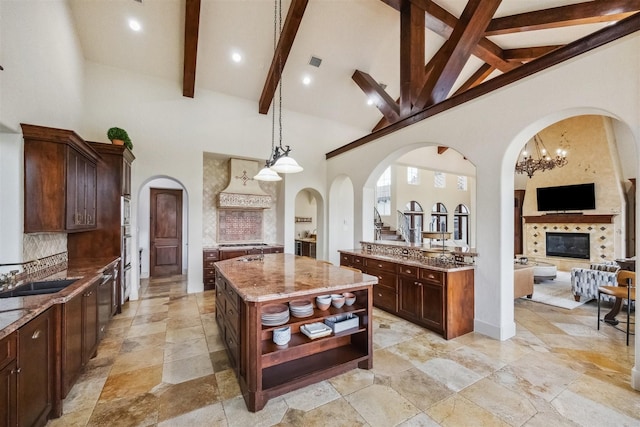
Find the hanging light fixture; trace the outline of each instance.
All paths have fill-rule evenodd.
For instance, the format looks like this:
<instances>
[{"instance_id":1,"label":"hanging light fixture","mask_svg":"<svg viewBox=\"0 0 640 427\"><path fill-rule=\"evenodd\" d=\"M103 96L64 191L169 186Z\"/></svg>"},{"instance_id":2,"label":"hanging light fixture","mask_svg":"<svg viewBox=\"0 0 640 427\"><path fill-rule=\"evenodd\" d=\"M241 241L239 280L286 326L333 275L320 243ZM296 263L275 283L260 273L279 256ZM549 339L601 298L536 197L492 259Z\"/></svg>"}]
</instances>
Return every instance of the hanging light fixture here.
<instances>
[{"instance_id":1,"label":"hanging light fixture","mask_svg":"<svg viewBox=\"0 0 640 427\"><path fill-rule=\"evenodd\" d=\"M516 173L526 173L530 179L536 171L542 171L551 170L557 167L564 167L568 162L566 157L567 152L559 148L557 149L555 158L552 158L548 153L541 138L536 134L533 139L535 152L527 152L529 143L525 146L525 150L522 153L522 160L516 163L515 169Z\"/></svg>"},{"instance_id":2,"label":"hanging light fixture","mask_svg":"<svg viewBox=\"0 0 640 427\"><path fill-rule=\"evenodd\" d=\"M282 179L277 173L295 173L300 172L304 169L293 158L289 156L291 149L288 145L282 146L282 134L283 130L282 123L282 89L283 83L281 55L278 55L278 67L280 76L280 80L278 86L278 122L279 134L278 145L275 144L275 119L276 115L275 100L275 96L272 102L272 140L270 157L266 161L265 166L253 179L264 181L278 181ZM281 0L274 0L274 53L275 55L277 46L276 33L281 34L282 30L282 9Z\"/></svg>"}]
</instances>

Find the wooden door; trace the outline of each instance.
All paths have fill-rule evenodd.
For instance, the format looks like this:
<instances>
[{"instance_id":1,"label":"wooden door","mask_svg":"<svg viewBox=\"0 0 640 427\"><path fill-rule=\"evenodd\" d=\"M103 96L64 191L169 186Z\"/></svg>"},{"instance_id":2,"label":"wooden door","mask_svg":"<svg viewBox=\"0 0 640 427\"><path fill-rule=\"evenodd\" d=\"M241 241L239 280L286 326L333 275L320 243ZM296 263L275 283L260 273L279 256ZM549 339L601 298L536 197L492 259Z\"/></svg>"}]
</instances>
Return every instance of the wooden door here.
<instances>
[{"instance_id":1,"label":"wooden door","mask_svg":"<svg viewBox=\"0 0 640 427\"><path fill-rule=\"evenodd\" d=\"M150 195L150 273L151 277L181 274L182 270L181 262L182 258L182 190L170 189L150 188Z\"/></svg>"}]
</instances>

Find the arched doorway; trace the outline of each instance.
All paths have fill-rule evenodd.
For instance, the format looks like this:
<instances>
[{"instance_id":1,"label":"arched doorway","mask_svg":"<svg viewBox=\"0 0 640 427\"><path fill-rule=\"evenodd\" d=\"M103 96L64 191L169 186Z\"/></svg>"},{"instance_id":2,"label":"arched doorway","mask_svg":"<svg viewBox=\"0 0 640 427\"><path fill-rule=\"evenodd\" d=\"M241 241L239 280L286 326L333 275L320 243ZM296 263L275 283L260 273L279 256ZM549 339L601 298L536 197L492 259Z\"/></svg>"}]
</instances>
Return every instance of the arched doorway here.
<instances>
[{"instance_id":1,"label":"arched doorway","mask_svg":"<svg viewBox=\"0 0 640 427\"><path fill-rule=\"evenodd\" d=\"M404 215L407 221L409 229L409 236L410 242L415 243L419 243L422 241L421 236L421 232L423 229L424 213L421 205L417 201L413 200L405 205Z\"/></svg>"},{"instance_id":2,"label":"arched doorway","mask_svg":"<svg viewBox=\"0 0 640 427\"><path fill-rule=\"evenodd\" d=\"M138 215L137 219L138 223L137 231L139 278L146 278L150 276L151 270L151 252L152 224L151 213L152 209L151 204L151 197L152 189L172 190L181 192L181 216L179 233L183 236L180 246L180 272L177 274L186 274L186 268L188 265L188 242L186 236L188 236L188 193L183 185L175 179L168 177L155 177L148 180L141 188L138 194Z\"/></svg>"}]
</instances>

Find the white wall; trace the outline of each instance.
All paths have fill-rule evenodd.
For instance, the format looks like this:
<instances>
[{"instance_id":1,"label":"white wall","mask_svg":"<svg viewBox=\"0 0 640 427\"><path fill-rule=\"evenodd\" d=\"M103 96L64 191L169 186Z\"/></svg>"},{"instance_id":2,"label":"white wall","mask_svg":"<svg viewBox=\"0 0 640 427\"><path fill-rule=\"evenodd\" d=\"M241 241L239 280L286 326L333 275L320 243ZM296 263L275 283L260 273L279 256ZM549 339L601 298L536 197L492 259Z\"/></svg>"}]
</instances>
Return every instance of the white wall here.
<instances>
[{"instance_id":1,"label":"white wall","mask_svg":"<svg viewBox=\"0 0 640 427\"><path fill-rule=\"evenodd\" d=\"M0 1L0 41L1 63L5 70L0 73L0 124L6 128L16 132L20 131L19 123L27 123L64 128L75 129L81 121L82 107L83 71L83 59L79 43L74 30L73 21L66 1L62 0L38 1Z\"/></svg>"},{"instance_id":2,"label":"white wall","mask_svg":"<svg viewBox=\"0 0 640 427\"><path fill-rule=\"evenodd\" d=\"M133 151L136 158L132 173L132 191L136 195L143 184L152 177L160 175L169 176L183 184L189 195L188 291L193 293L202 290L202 246L203 152L217 153L245 158L266 158L269 154L271 142L271 116L257 114L256 103L196 88L196 98L183 98L180 86L162 80L145 77L114 68L92 63L86 63L86 106L81 135L90 140L106 140L106 129L115 125L127 129L134 145ZM280 235L277 240L284 242L286 252L293 253L295 234L295 196L303 188L313 188L321 194L325 193L325 152L360 134L356 130L324 120L283 110L284 120L284 144L292 145L292 154L305 169L301 173L284 176L279 197L283 204L278 224ZM132 206L135 217L138 207L134 199Z\"/></svg>"},{"instance_id":3,"label":"white wall","mask_svg":"<svg viewBox=\"0 0 640 427\"><path fill-rule=\"evenodd\" d=\"M475 274L476 299L475 308L475 331L500 339L506 339L514 335L512 271L513 239L513 216L514 164L523 145L536 132L561 119L579 114L602 114L615 116L630 128L636 142L640 141L639 70L640 35L632 35L484 96L398 131L329 160L327 167L327 182L332 182L336 177L346 175L352 180L356 193L356 201L369 197L368 193L384 166L417 146L444 145L451 147L469 159L477 168L476 230L478 256ZM370 227L363 219L368 205L363 204L362 213L356 211L354 245L358 242Z\"/></svg>"}]
</instances>

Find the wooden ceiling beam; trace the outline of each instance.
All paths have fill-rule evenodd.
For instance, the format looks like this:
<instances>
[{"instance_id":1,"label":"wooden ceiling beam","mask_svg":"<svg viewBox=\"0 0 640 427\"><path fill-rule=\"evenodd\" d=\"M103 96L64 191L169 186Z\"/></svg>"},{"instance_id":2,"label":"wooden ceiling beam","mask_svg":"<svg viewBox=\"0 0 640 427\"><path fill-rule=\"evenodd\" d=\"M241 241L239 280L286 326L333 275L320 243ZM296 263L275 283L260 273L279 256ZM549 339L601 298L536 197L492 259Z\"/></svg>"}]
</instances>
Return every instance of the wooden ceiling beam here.
<instances>
[{"instance_id":1,"label":"wooden ceiling beam","mask_svg":"<svg viewBox=\"0 0 640 427\"><path fill-rule=\"evenodd\" d=\"M507 34L528 31L539 30L569 26L621 20L640 10L640 0L596 0L513 15L493 19L489 25L484 35L489 36Z\"/></svg>"},{"instance_id":2,"label":"wooden ceiling beam","mask_svg":"<svg viewBox=\"0 0 640 427\"><path fill-rule=\"evenodd\" d=\"M640 14L635 14L621 21L559 48L550 53L523 65L509 72L498 76L446 100L417 112L377 131L353 141L345 145L326 153L325 158L329 159L359 147L397 131L482 96L520 80L597 48L634 33L640 31Z\"/></svg>"},{"instance_id":3,"label":"wooden ceiling beam","mask_svg":"<svg viewBox=\"0 0 640 427\"><path fill-rule=\"evenodd\" d=\"M422 86L424 76L425 54L425 11L414 3L408 0L404 0L401 7L400 22L400 113L402 117L409 114Z\"/></svg>"},{"instance_id":4,"label":"wooden ceiling beam","mask_svg":"<svg viewBox=\"0 0 640 427\"><path fill-rule=\"evenodd\" d=\"M438 146L437 149L437 153L440 155L447 151L449 147L443 146Z\"/></svg>"},{"instance_id":5,"label":"wooden ceiling beam","mask_svg":"<svg viewBox=\"0 0 640 427\"><path fill-rule=\"evenodd\" d=\"M442 101L447 98L451 89L485 31L502 0L469 0L451 35L432 60L433 68L426 80L418 98L415 103L414 108L419 110Z\"/></svg>"},{"instance_id":6,"label":"wooden ceiling beam","mask_svg":"<svg viewBox=\"0 0 640 427\"><path fill-rule=\"evenodd\" d=\"M495 69L492 65L485 63L462 85L457 90L453 95L454 96L467 90L478 85L487 79L489 76Z\"/></svg>"},{"instance_id":7,"label":"wooden ceiling beam","mask_svg":"<svg viewBox=\"0 0 640 427\"><path fill-rule=\"evenodd\" d=\"M542 46L522 48L504 50L504 58L509 61L529 62L530 61L557 49L563 45L551 45L549 46Z\"/></svg>"},{"instance_id":8,"label":"wooden ceiling beam","mask_svg":"<svg viewBox=\"0 0 640 427\"><path fill-rule=\"evenodd\" d=\"M193 98L195 91L195 82L197 55L200 13L201 0L186 0L185 7L185 22L184 45L183 68L183 96Z\"/></svg>"},{"instance_id":9,"label":"wooden ceiling beam","mask_svg":"<svg viewBox=\"0 0 640 427\"><path fill-rule=\"evenodd\" d=\"M279 82L298 30L308 2L308 0L292 0L277 44L271 64L259 101L259 114L267 114L271 105L277 87Z\"/></svg>"},{"instance_id":10,"label":"wooden ceiling beam","mask_svg":"<svg viewBox=\"0 0 640 427\"><path fill-rule=\"evenodd\" d=\"M446 39L449 38L459 19L430 0L410 0L425 10L426 14L425 24L428 29ZM473 50L473 55L477 57L483 61L492 65L497 69L503 72L510 71L521 64L505 61L502 56L502 49L487 38L481 38L479 43ZM394 9L400 11L401 0L380 0Z\"/></svg>"},{"instance_id":11,"label":"wooden ceiling beam","mask_svg":"<svg viewBox=\"0 0 640 427\"><path fill-rule=\"evenodd\" d=\"M369 99L375 100L377 107L389 122L396 122L400 117L400 110L399 106L377 82L367 73L362 71L356 70L352 76L352 78L357 85L363 90Z\"/></svg>"}]
</instances>

